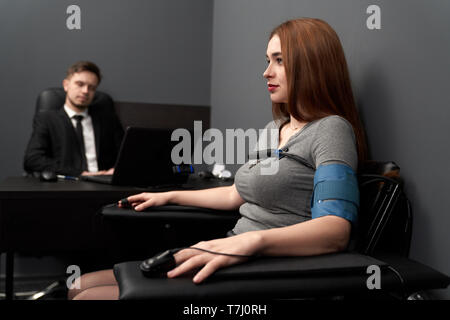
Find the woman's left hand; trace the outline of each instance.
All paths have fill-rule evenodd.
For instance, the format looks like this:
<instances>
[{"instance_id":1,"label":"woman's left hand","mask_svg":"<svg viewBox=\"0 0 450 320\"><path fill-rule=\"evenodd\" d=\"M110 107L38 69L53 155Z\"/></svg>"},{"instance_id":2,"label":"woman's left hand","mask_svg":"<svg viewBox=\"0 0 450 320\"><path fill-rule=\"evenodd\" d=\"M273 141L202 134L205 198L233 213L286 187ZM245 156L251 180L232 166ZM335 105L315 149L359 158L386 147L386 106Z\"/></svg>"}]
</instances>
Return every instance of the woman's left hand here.
<instances>
[{"instance_id":1,"label":"woman's left hand","mask_svg":"<svg viewBox=\"0 0 450 320\"><path fill-rule=\"evenodd\" d=\"M190 271L201 268L193 278L193 282L198 284L203 281L218 269L246 261L248 258L244 257L223 255L210 253L194 249L187 248L180 251L174 255L177 267L167 273L168 278L173 278ZM192 247L203 249L210 251L235 255L252 256L257 254L261 245L261 238L257 232L248 232L236 236L208 241L200 242Z\"/></svg>"}]
</instances>

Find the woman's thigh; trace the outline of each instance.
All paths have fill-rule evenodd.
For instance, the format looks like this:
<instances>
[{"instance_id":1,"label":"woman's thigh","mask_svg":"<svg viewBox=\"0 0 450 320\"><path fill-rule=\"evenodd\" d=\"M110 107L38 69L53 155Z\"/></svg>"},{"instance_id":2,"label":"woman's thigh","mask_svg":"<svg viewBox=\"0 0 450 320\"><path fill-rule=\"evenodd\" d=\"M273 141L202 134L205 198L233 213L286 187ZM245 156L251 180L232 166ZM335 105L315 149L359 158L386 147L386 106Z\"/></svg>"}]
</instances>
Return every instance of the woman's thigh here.
<instances>
[{"instance_id":1,"label":"woman's thigh","mask_svg":"<svg viewBox=\"0 0 450 320\"><path fill-rule=\"evenodd\" d=\"M119 289L117 285L111 285L107 286L102 286L92 287L85 290L76 295L73 300L118 300L119 296Z\"/></svg>"},{"instance_id":2,"label":"woman's thigh","mask_svg":"<svg viewBox=\"0 0 450 320\"><path fill-rule=\"evenodd\" d=\"M68 299L72 299L81 292L94 287L112 286L117 286L117 282L114 276L112 269L108 269L90 273L86 273L79 278L75 280L68 292Z\"/></svg>"}]
</instances>

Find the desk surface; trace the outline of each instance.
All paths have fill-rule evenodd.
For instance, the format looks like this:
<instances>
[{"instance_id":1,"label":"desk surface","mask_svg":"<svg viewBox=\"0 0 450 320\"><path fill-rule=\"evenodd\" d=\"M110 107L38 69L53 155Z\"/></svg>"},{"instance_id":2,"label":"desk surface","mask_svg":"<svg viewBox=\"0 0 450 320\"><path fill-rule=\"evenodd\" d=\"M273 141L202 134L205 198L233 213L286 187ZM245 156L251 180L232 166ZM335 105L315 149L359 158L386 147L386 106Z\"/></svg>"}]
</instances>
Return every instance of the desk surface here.
<instances>
[{"instance_id":1,"label":"desk surface","mask_svg":"<svg viewBox=\"0 0 450 320\"><path fill-rule=\"evenodd\" d=\"M76 181L62 180L55 182L43 182L36 178L30 177L8 177L0 183L0 200L9 199L20 199L57 198L70 196L97 197L102 197L102 194L109 193L137 192L141 192L139 188L114 186L81 181Z\"/></svg>"},{"instance_id":2,"label":"desk surface","mask_svg":"<svg viewBox=\"0 0 450 320\"><path fill-rule=\"evenodd\" d=\"M186 184L181 187L162 187L144 188L125 186L117 186L97 183L84 181L59 180L56 182L43 182L36 178L32 177L8 177L0 183L0 199L28 199L70 197L73 196L77 197L82 196L88 198L92 198L106 196L109 198L114 194L121 194L126 193L133 194L143 192L158 192L179 189L185 190L200 189L223 186L228 186L232 184L232 181L208 180L201 179L195 176L191 176Z\"/></svg>"}]
</instances>

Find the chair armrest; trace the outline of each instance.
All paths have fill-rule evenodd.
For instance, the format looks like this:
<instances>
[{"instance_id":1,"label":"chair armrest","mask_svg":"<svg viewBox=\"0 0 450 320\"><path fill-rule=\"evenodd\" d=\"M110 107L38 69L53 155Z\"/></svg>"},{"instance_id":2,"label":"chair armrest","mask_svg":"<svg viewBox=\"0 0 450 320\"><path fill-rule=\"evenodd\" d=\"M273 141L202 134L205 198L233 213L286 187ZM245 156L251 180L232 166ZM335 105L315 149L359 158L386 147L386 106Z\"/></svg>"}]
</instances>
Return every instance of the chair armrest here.
<instances>
[{"instance_id":1,"label":"chair armrest","mask_svg":"<svg viewBox=\"0 0 450 320\"><path fill-rule=\"evenodd\" d=\"M138 299L161 300L167 299L190 300L202 300L228 298L251 299L308 298L312 297L370 293L367 284L367 280L371 274L366 273L367 267L371 265L379 265L381 272L381 289L375 291L387 293L392 292L401 292L405 294L405 290L422 290L444 288L448 286L450 280L447 276L417 262L401 257L395 258L395 269L402 277L404 282L408 284L406 288L388 263L371 257L352 253L341 253L310 257L300 257L262 258L250 261L246 263L219 270L204 283L197 285L193 283L190 276L172 279L164 278L147 278L142 275L139 269L139 261L121 263L114 266L114 273L119 284L120 292L120 299ZM420 273L420 279L414 278Z\"/></svg>"},{"instance_id":2,"label":"chair armrest","mask_svg":"<svg viewBox=\"0 0 450 320\"><path fill-rule=\"evenodd\" d=\"M448 287L450 283L450 277L428 266L404 256L388 253L386 254L377 254L376 257L388 264L391 271L395 272L398 278L401 277L400 281L401 281L405 291L408 292L414 292L423 290L440 289L444 289Z\"/></svg>"},{"instance_id":3,"label":"chair armrest","mask_svg":"<svg viewBox=\"0 0 450 320\"><path fill-rule=\"evenodd\" d=\"M209 209L194 207L172 205L148 208L147 210L139 212L128 208L120 208L115 205L110 205L102 208L99 215L109 219L134 219L155 220L180 221L187 220L191 221L199 219L213 221L219 221L223 220L230 221L237 220L240 216L239 211L226 211Z\"/></svg>"}]
</instances>

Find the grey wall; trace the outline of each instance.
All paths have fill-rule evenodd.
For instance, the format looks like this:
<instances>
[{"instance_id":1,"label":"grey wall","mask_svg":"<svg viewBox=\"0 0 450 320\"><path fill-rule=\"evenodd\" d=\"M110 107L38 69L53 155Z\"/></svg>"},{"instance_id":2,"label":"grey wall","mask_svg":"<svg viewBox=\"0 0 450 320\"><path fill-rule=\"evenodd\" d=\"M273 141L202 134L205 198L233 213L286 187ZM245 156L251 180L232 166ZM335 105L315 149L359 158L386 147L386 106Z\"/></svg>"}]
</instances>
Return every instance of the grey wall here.
<instances>
[{"instance_id":1,"label":"grey wall","mask_svg":"<svg viewBox=\"0 0 450 320\"><path fill-rule=\"evenodd\" d=\"M213 2L209 0L128 0L67 1L63 0L0 0L0 138L0 179L22 173L22 160L25 147L31 133L31 121L37 96L40 91L50 86L60 86L68 66L78 60L85 59L97 62L105 77L99 89L110 93L115 100L124 101L171 104L210 105L210 95L212 16ZM66 12L68 6L74 3L81 7L81 30L67 30L66 20L69 16Z\"/></svg>"},{"instance_id":2,"label":"grey wall","mask_svg":"<svg viewBox=\"0 0 450 320\"><path fill-rule=\"evenodd\" d=\"M225 128L260 128L271 120L271 105L262 74L266 65L265 55L268 36L273 27L285 20L298 17L317 17L325 20L333 26L340 36L348 61L355 93L367 132L373 159L397 161L406 181L406 191L411 200L414 213L414 226L411 253L411 257L449 275L450 271L450 237L448 231L450 216L447 206L450 153L447 140L450 136L450 128L447 123L450 118L448 87L450 80L450 2L441 0L424 1L416 0L381 1L353 0L334 1L330 0L215 0L214 10L212 81L211 87L212 127ZM381 30L368 30L366 26L366 8L373 3L381 7ZM450 289L434 292L437 297L450 299Z\"/></svg>"}]
</instances>

